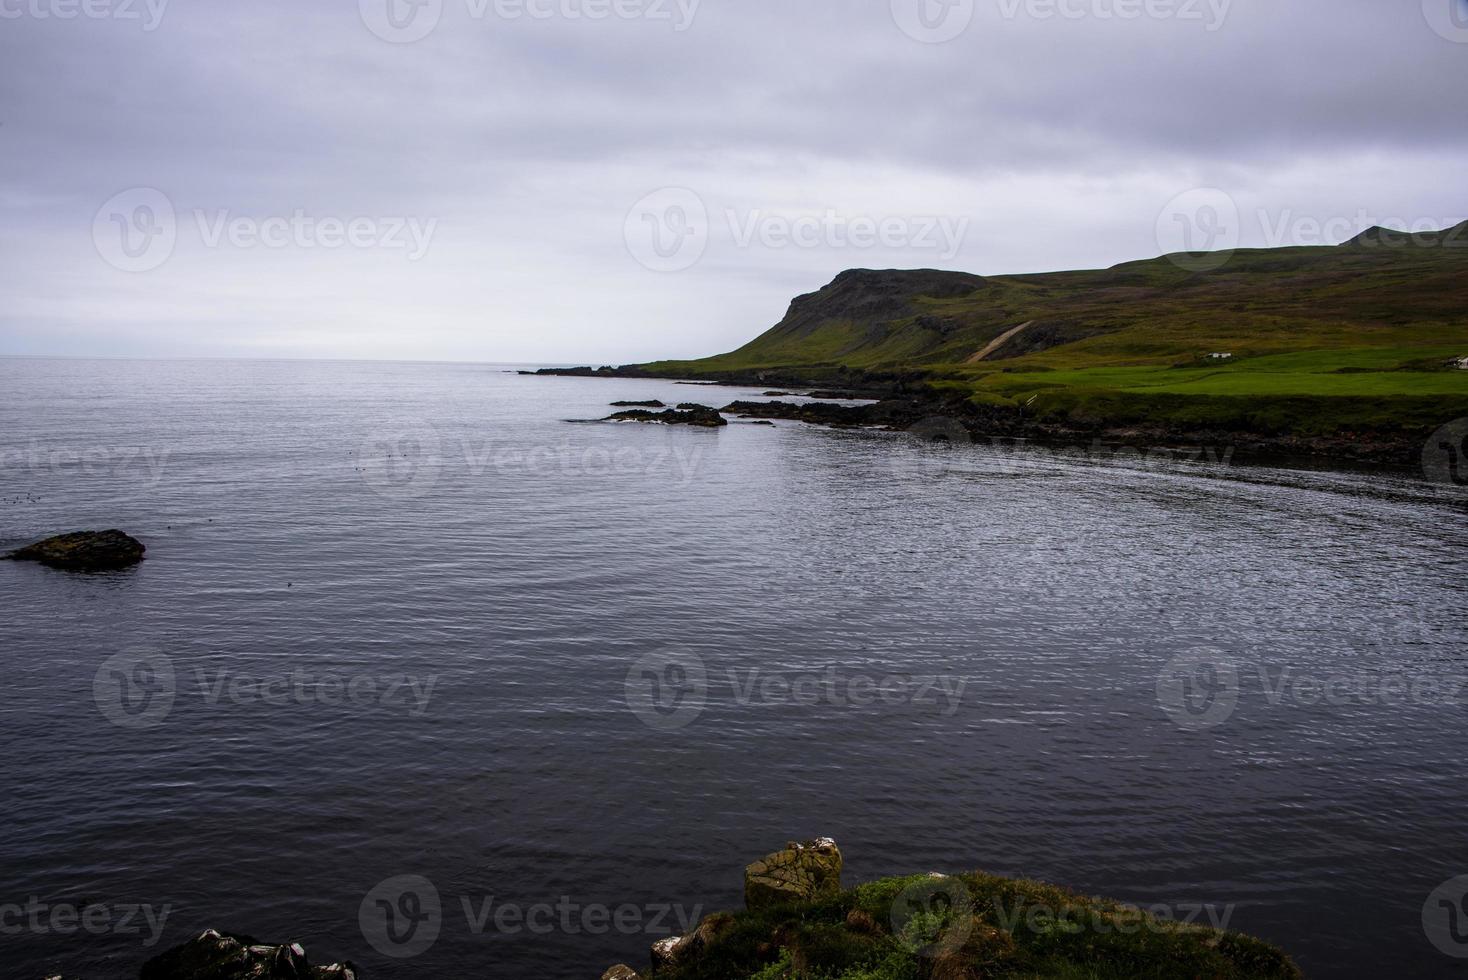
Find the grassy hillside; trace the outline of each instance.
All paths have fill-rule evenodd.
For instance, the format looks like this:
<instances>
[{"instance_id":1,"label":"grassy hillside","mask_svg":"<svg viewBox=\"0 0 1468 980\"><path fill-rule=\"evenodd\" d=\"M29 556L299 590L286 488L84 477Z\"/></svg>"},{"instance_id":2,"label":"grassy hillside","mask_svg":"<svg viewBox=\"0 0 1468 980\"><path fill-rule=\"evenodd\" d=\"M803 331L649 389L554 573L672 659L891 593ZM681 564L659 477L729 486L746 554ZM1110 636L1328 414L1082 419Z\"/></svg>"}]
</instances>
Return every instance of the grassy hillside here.
<instances>
[{"instance_id":1,"label":"grassy hillside","mask_svg":"<svg viewBox=\"0 0 1468 980\"><path fill-rule=\"evenodd\" d=\"M754 375L776 369L796 369L819 379L835 371L918 371L941 390L989 406L1010 406L1029 415L1119 425L1143 422L1311 435L1349 428L1414 431L1468 414L1468 371L1448 367L1449 360L1468 356L1468 227L1467 223L1437 235L1412 239L1373 231L1338 247L1238 250L1216 271L1189 271L1187 257L1163 257L1102 270L994 277L930 271L847 271L819 292L799 297L779 324L735 352L695 361L669 361L641 366L652 373L685 376ZM977 361L986 348L1010 331L1014 333Z\"/></svg>"}]
</instances>

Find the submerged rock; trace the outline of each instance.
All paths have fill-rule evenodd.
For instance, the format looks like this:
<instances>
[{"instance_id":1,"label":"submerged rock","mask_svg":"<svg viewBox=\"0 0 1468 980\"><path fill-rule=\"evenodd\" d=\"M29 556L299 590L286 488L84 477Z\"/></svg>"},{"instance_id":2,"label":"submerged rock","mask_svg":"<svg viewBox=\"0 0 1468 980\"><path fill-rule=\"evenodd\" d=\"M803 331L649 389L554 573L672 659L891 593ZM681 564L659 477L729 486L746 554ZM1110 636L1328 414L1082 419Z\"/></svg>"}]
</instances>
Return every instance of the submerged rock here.
<instances>
[{"instance_id":1,"label":"submerged rock","mask_svg":"<svg viewBox=\"0 0 1468 980\"><path fill-rule=\"evenodd\" d=\"M210 928L190 942L170 950L144 964L139 980L357 980L357 970L349 963L312 967L303 948L299 944L275 945L261 944L247 937L224 934Z\"/></svg>"},{"instance_id":2,"label":"submerged rock","mask_svg":"<svg viewBox=\"0 0 1468 980\"><path fill-rule=\"evenodd\" d=\"M660 424L683 425L712 428L728 425L727 421L718 411L705 406L686 403L677 410L671 409L659 412L636 409L615 413L603 421L631 421Z\"/></svg>"},{"instance_id":3,"label":"submerged rock","mask_svg":"<svg viewBox=\"0 0 1468 980\"><path fill-rule=\"evenodd\" d=\"M114 529L103 531L83 531L54 536L11 552L5 558L20 561L34 561L53 567L72 570L87 571L111 569L126 567L143 560L146 548L142 543L119 530Z\"/></svg>"},{"instance_id":4,"label":"submerged rock","mask_svg":"<svg viewBox=\"0 0 1468 980\"><path fill-rule=\"evenodd\" d=\"M751 910L811 900L840 892L843 861L841 853L834 840L826 837L803 843L789 842L783 850L772 853L745 867L745 906Z\"/></svg>"}]
</instances>

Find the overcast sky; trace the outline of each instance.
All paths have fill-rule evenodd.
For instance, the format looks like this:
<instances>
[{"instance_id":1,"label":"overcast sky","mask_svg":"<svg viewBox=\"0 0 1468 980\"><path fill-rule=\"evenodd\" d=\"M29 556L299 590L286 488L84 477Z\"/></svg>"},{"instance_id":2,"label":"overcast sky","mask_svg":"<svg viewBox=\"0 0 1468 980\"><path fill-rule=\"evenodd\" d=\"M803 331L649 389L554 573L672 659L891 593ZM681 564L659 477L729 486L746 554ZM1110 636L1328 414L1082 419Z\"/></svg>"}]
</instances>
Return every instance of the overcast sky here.
<instances>
[{"instance_id":1,"label":"overcast sky","mask_svg":"<svg viewBox=\"0 0 1468 980\"><path fill-rule=\"evenodd\" d=\"M1468 218L1468 0L249 0L0 0L0 353L330 357L601 363L714 354L737 346L780 319L791 296L818 288L845 267L943 267L988 274L1105 266L1186 246L1332 243L1373 222L1438 225Z\"/></svg>"}]
</instances>

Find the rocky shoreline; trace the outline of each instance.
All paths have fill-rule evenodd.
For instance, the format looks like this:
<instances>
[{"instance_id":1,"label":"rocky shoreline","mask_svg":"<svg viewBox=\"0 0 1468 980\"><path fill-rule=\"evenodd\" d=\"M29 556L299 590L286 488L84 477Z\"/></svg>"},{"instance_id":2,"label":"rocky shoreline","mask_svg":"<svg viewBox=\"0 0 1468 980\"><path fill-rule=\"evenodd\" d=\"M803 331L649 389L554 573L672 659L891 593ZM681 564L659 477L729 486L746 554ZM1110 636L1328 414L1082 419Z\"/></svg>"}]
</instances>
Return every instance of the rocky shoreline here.
<instances>
[{"instance_id":1,"label":"rocky shoreline","mask_svg":"<svg viewBox=\"0 0 1468 980\"><path fill-rule=\"evenodd\" d=\"M725 980L736 977L781 980L812 976L849 980L978 980L988 976L1061 977L1087 976L1097 980L1139 976L1206 976L1239 980L1298 980L1301 972L1284 952L1260 940L1221 929L1164 919L1127 904L1080 895L1051 885L974 873L952 875L934 872L877 880L847 890L842 884L843 854L833 838L793 842L749 864L744 871L744 910L707 914L690 933L653 942L645 973L623 962L605 971L601 980Z\"/></svg>"},{"instance_id":2,"label":"rocky shoreline","mask_svg":"<svg viewBox=\"0 0 1468 980\"><path fill-rule=\"evenodd\" d=\"M1135 976L1205 976L1226 980L1298 980L1302 974L1284 952L1263 941L1224 929L1166 918L1123 903L1081 895L1055 886L975 872L956 874L932 872L879 880L848 888L842 886L843 854L832 838L789 843L744 868L744 910L706 914L690 932L653 941L645 969L621 962L602 973L602 980L790 980L811 975L842 980L979 980L990 975L1118 980ZM190 941L149 960L141 969L140 980L361 980L367 975L349 961L314 967L299 943L271 944L209 928ZM44 980L76 980L55 974Z\"/></svg>"},{"instance_id":3,"label":"rocky shoreline","mask_svg":"<svg viewBox=\"0 0 1468 980\"><path fill-rule=\"evenodd\" d=\"M963 398L946 397L914 376L878 374L857 377L848 372L840 390L818 390L815 386L832 381L793 377L780 372L762 372L705 382L708 387L757 387L776 382L787 388L810 390L810 397L869 400L867 404L847 405L829 401L801 402L737 400L716 411L745 419L794 421L836 428L878 427L926 435L922 427L947 432L949 441L1010 444L1021 442L1050 447L1125 448L1153 456L1239 463L1297 463L1329 469L1375 468L1420 472L1426 434L1343 431L1322 436L1166 425L1052 422L1003 406L980 405ZM547 369L522 374L541 376L648 378L658 377L636 367ZM613 420L679 422L675 416L633 418L632 413L619 413Z\"/></svg>"}]
</instances>

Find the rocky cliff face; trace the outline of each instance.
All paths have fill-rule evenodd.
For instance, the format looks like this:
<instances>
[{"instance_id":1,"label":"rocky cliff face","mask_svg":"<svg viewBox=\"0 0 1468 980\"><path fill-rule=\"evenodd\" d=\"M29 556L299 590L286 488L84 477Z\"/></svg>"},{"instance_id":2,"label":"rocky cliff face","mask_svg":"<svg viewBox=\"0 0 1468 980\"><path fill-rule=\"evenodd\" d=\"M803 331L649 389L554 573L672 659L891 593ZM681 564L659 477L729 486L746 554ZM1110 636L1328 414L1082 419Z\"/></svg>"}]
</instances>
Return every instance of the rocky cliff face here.
<instances>
[{"instance_id":1,"label":"rocky cliff face","mask_svg":"<svg viewBox=\"0 0 1468 980\"><path fill-rule=\"evenodd\" d=\"M822 325L832 321L846 321L878 327L890 321L911 317L921 312L918 302L922 298L949 299L969 295L987 284L982 277L968 273L933 270L870 270L856 269L843 272L819 291L800 296L793 300L786 315L763 339L799 339L807 336Z\"/></svg>"}]
</instances>

